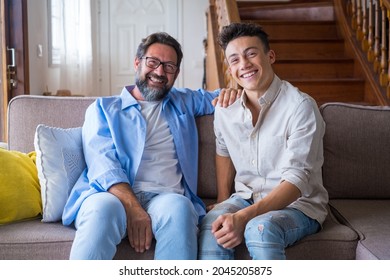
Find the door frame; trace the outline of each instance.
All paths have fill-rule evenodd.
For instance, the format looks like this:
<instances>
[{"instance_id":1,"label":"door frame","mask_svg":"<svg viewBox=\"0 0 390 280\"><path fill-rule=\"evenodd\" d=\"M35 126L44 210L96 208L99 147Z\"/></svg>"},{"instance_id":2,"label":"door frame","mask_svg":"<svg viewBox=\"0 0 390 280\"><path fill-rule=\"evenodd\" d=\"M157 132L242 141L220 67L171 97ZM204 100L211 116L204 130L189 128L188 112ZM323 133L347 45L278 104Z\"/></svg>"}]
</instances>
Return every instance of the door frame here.
<instances>
[{"instance_id":1,"label":"door frame","mask_svg":"<svg viewBox=\"0 0 390 280\"><path fill-rule=\"evenodd\" d=\"M20 95L29 94L29 66L28 43L28 30L27 7L27 0L5 0L1 2L1 41L0 39L1 47L1 76L0 109L1 122L0 127L0 141L6 141L7 137L7 110L9 101L15 96ZM17 87L12 89L9 84L7 72L8 68L12 59L7 47L13 48L15 56L14 59L16 67Z\"/></svg>"},{"instance_id":2,"label":"door frame","mask_svg":"<svg viewBox=\"0 0 390 280\"><path fill-rule=\"evenodd\" d=\"M18 95L29 94L29 67L28 24L27 0L5 0L5 28L6 32L5 47L15 48L15 58L17 81L17 87L13 89L8 88L8 101ZM6 56L6 58L9 64L11 59L9 51Z\"/></svg>"},{"instance_id":3,"label":"door frame","mask_svg":"<svg viewBox=\"0 0 390 280\"><path fill-rule=\"evenodd\" d=\"M0 61L1 65L0 72L0 127L0 142L6 142L7 136L7 114L8 94L7 96L8 89L8 85L6 71L6 58L5 37L5 1L0 1L0 42Z\"/></svg>"}]
</instances>

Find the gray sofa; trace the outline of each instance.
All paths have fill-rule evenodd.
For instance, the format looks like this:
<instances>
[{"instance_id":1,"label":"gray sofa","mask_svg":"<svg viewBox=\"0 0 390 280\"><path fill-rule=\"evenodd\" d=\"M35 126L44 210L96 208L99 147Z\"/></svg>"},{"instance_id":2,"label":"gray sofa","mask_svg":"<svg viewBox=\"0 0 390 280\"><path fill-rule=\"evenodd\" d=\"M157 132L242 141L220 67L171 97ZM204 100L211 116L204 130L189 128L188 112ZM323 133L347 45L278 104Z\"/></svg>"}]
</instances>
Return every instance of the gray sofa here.
<instances>
[{"instance_id":1,"label":"gray sofa","mask_svg":"<svg viewBox=\"0 0 390 280\"><path fill-rule=\"evenodd\" d=\"M390 168L390 107L369 107L336 103L327 103L320 108L326 124L326 132L324 140L324 154L325 160L323 168L324 185L328 189L330 198L329 207L329 214L320 232L307 237L287 249L287 259L324 259L329 260L344 259L390 259ZM8 112L8 149L26 152L34 151L33 139L37 125L42 123L49 126L66 128L82 126L85 109L96 98L90 97L47 97L26 95L17 97L10 101ZM73 228L65 227L60 223L44 223L39 219L0 226L0 259L68 259L75 232ZM214 159L215 147L212 115L198 118L200 152L199 165L199 194L207 204L216 198L214 169ZM153 259L153 250L140 254L134 252L126 239L119 245L115 259ZM236 259L250 259L245 247L241 244L236 251Z\"/></svg>"}]
</instances>

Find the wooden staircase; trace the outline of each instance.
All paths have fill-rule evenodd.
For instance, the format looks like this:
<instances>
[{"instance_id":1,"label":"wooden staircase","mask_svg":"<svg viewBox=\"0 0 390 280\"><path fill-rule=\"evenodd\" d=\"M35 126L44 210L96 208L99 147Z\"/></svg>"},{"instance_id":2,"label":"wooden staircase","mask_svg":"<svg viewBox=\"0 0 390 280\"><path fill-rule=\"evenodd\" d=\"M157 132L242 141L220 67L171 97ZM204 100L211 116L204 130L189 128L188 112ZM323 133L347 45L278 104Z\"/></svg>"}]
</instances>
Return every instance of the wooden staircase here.
<instances>
[{"instance_id":1,"label":"wooden staircase","mask_svg":"<svg viewBox=\"0 0 390 280\"><path fill-rule=\"evenodd\" d=\"M258 3L251 6L247 4L241 6L237 1L241 22L249 21L259 23L269 35L271 48L276 52L276 62L274 66L275 73L281 78L288 81L313 97L319 105L328 102L338 102L369 103L365 98L365 80L357 73L354 59L347 54L344 41L338 30L333 9L333 1L314 1L310 3L279 4L271 3Z\"/></svg>"},{"instance_id":2,"label":"wooden staircase","mask_svg":"<svg viewBox=\"0 0 390 280\"><path fill-rule=\"evenodd\" d=\"M344 102L371 105L382 105L384 104L375 98L374 89L372 85L365 76L359 62L350 50L338 25L333 0L296 0L288 2L242 1L237 1L238 13L241 22L255 22L260 24L269 35L270 46L276 53L276 61L274 65L275 73L281 78L290 82L301 90L311 95L317 101L318 105L328 102Z\"/></svg>"}]
</instances>

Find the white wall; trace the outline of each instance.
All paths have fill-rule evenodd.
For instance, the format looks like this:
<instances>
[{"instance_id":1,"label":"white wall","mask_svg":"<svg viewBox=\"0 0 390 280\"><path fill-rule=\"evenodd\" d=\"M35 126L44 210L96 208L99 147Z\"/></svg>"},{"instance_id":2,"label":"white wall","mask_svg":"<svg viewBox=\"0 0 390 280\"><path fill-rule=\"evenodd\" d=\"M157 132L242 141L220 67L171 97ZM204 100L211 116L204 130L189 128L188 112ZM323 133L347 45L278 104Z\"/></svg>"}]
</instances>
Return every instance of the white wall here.
<instances>
[{"instance_id":1,"label":"white wall","mask_svg":"<svg viewBox=\"0 0 390 280\"><path fill-rule=\"evenodd\" d=\"M183 86L191 88L202 88L203 70L203 60L204 54L203 39L206 39L207 35L207 23L205 14L210 0L183 0L183 23L182 36L183 58Z\"/></svg>"},{"instance_id":2,"label":"white wall","mask_svg":"<svg viewBox=\"0 0 390 280\"><path fill-rule=\"evenodd\" d=\"M182 10L181 18L182 26L179 26L179 40L182 45L184 55L180 83L176 85L192 88L199 88L202 86L203 70L203 61L204 51L202 42L206 35L207 31L205 14L209 0L180 0L180 6ZM48 88L54 95L58 88L57 78L58 76L58 68L48 68L47 13L47 0L35 0L33 1L28 1L29 48L30 78L30 93L40 95ZM41 57L38 52L39 45L43 48Z\"/></svg>"},{"instance_id":3,"label":"white wall","mask_svg":"<svg viewBox=\"0 0 390 280\"><path fill-rule=\"evenodd\" d=\"M48 70L47 33L47 0L36 0L32 1L27 1L28 9L28 33L29 55L30 79L30 94L41 94L46 90L46 86L49 87L47 75ZM42 57L38 56L38 46L42 45Z\"/></svg>"}]
</instances>

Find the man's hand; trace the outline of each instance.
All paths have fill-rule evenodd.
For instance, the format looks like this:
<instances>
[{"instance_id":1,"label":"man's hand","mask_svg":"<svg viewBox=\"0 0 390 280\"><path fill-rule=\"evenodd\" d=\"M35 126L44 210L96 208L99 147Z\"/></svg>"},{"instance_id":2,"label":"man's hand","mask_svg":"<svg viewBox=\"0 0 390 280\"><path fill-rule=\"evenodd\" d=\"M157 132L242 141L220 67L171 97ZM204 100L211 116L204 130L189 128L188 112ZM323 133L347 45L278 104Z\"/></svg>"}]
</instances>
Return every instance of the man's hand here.
<instances>
[{"instance_id":1,"label":"man's hand","mask_svg":"<svg viewBox=\"0 0 390 280\"><path fill-rule=\"evenodd\" d=\"M140 206L135 206L128 210L127 211L127 227L128 237L131 247L137 252L142 253L146 251L144 250L149 250L151 246L153 236L151 226L151 221L150 217L144 209Z\"/></svg>"},{"instance_id":2,"label":"man's hand","mask_svg":"<svg viewBox=\"0 0 390 280\"><path fill-rule=\"evenodd\" d=\"M151 219L147 212L143 209L137 198L128 184L124 183L119 183L110 187L108 191L112 194L116 196L122 203L125 209L126 214L127 218L127 227L128 239L132 248L137 252L141 253L145 251L150 249L152 241L153 235L151 225Z\"/></svg>"},{"instance_id":3,"label":"man's hand","mask_svg":"<svg viewBox=\"0 0 390 280\"><path fill-rule=\"evenodd\" d=\"M229 213L220 216L213 222L212 226L211 231L216 239L218 244L227 249L233 248L239 245L243 241L243 237L246 224L246 220L241 218L235 213Z\"/></svg>"},{"instance_id":4,"label":"man's hand","mask_svg":"<svg viewBox=\"0 0 390 280\"><path fill-rule=\"evenodd\" d=\"M234 103L237 99L241 97L242 93L242 90L240 89L226 88L222 89L221 90L221 91L218 97L217 97L212 101L212 105L215 106L218 104L222 107L226 108L227 107Z\"/></svg>"}]
</instances>

